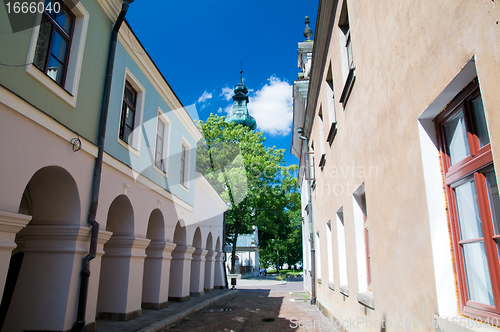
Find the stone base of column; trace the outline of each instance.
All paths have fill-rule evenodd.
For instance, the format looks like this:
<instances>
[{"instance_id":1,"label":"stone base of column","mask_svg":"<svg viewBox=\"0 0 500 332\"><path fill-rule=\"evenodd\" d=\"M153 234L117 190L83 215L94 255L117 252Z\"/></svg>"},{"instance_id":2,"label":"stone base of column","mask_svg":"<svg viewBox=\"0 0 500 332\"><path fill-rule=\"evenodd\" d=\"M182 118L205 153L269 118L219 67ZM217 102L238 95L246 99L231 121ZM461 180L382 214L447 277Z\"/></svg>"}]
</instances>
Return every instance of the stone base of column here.
<instances>
[{"instance_id":1,"label":"stone base of column","mask_svg":"<svg viewBox=\"0 0 500 332\"><path fill-rule=\"evenodd\" d=\"M199 297L204 295L204 291L200 291L202 292L190 292L190 296L195 297Z\"/></svg>"},{"instance_id":2,"label":"stone base of column","mask_svg":"<svg viewBox=\"0 0 500 332\"><path fill-rule=\"evenodd\" d=\"M147 309L160 310L168 307L168 301L164 301L166 302L158 303L154 303L142 302L141 305L142 309Z\"/></svg>"},{"instance_id":3,"label":"stone base of column","mask_svg":"<svg viewBox=\"0 0 500 332\"><path fill-rule=\"evenodd\" d=\"M132 311L128 313L118 313L100 312L98 315L98 319L112 320L115 321L127 321L140 317L142 314L142 309L137 309L139 310Z\"/></svg>"},{"instance_id":4,"label":"stone base of column","mask_svg":"<svg viewBox=\"0 0 500 332\"><path fill-rule=\"evenodd\" d=\"M169 301L178 302L184 302L189 300L190 298L189 294L188 296L180 297L168 297Z\"/></svg>"},{"instance_id":5,"label":"stone base of column","mask_svg":"<svg viewBox=\"0 0 500 332\"><path fill-rule=\"evenodd\" d=\"M225 286L214 286L214 289L225 289Z\"/></svg>"},{"instance_id":6,"label":"stone base of column","mask_svg":"<svg viewBox=\"0 0 500 332\"><path fill-rule=\"evenodd\" d=\"M207 293L211 292L214 290L209 288L204 288L204 292Z\"/></svg>"}]
</instances>

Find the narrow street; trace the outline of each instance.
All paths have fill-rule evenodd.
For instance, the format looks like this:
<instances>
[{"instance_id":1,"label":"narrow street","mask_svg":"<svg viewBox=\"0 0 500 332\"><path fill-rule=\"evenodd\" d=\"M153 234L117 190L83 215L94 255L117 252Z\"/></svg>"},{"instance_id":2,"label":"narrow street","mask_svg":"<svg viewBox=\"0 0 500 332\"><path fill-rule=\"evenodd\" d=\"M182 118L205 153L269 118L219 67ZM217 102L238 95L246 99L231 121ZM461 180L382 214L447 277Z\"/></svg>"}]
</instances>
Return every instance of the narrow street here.
<instances>
[{"instance_id":1,"label":"narrow street","mask_svg":"<svg viewBox=\"0 0 500 332\"><path fill-rule=\"evenodd\" d=\"M311 305L309 296L303 290L303 281L277 281L275 276L262 276L262 277L238 280L237 289L233 294L225 297L163 330L161 332L186 331L207 331L214 332L221 331L233 332L256 331L330 331L334 330L328 319L321 314L316 306Z\"/></svg>"}]
</instances>

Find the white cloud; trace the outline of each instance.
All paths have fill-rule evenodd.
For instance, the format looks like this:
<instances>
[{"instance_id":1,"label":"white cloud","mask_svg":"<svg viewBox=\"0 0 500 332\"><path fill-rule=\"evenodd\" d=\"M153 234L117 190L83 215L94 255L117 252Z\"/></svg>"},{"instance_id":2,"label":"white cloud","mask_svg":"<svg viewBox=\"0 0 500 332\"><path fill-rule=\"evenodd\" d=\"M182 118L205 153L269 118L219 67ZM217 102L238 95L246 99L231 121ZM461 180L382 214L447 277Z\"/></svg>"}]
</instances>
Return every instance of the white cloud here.
<instances>
[{"instance_id":1,"label":"white cloud","mask_svg":"<svg viewBox=\"0 0 500 332\"><path fill-rule=\"evenodd\" d=\"M218 108L217 113L222 113L222 111L223 111L221 107L219 107L219 110Z\"/></svg>"},{"instance_id":2,"label":"white cloud","mask_svg":"<svg viewBox=\"0 0 500 332\"><path fill-rule=\"evenodd\" d=\"M249 112L256 120L258 128L262 131L268 133L272 136L279 135L285 136L290 133L293 120L292 95L292 85L285 81L281 80L275 76L269 77L269 83L253 94L250 98L248 106Z\"/></svg>"},{"instance_id":3,"label":"white cloud","mask_svg":"<svg viewBox=\"0 0 500 332\"><path fill-rule=\"evenodd\" d=\"M224 108L224 112L226 113L226 116L228 116L232 115L233 108L233 104L231 104L229 105Z\"/></svg>"},{"instance_id":4,"label":"white cloud","mask_svg":"<svg viewBox=\"0 0 500 332\"><path fill-rule=\"evenodd\" d=\"M198 103L203 103L207 100L212 98L212 93L208 93L206 90L198 99Z\"/></svg>"},{"instance_id":5,"label":"white cloud","mask_svg":"<svg viewBox=\"0 0 500 332\"><path fill-rule=\"evenodd\" d=\"M226 100L230 100L232 98L233 94L233 89L232 89L227 86L226 86L222 88L222 93L219 95L221 96Z\"/></svg>"}]
</instances>

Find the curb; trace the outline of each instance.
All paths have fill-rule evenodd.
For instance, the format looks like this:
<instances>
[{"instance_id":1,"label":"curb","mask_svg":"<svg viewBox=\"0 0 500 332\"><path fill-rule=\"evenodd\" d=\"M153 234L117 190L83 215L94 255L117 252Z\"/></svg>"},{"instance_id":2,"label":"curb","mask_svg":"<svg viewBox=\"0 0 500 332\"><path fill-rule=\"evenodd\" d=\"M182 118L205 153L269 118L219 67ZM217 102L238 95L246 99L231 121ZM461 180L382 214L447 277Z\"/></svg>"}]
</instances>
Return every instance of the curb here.
<instances>
[{"instance_id":1,"label":"curb","mask_svg":"<svg viewBox=\"0 0 500 332\"><path fill-rule=\"evenodd\" d=\"M169 326L179 321L189 315L200 310L209 305L231 294L234 294L235 292L229 290L225 293L217 296L200 303L197 305L187 309L175 315L169 317L163 320L156 322L141 329L136 332L156 332Z\"/></svg>"}]
</instances>

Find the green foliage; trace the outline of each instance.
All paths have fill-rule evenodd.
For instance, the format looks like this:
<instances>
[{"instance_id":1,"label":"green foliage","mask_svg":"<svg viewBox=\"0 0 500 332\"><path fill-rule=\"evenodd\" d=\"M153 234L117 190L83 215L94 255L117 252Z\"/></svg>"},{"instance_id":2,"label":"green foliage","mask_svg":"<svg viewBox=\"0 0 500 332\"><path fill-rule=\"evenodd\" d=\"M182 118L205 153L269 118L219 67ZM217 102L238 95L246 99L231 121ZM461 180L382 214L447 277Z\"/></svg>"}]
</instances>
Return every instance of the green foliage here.
<instances>
[{"instance_id":1,"label":"green foliage","mask_svg":"<svg viewBox=\"0 0 500 332\"><path fill-rule=\"evenodd\" d=\"M297 190L296 180L292 175L298 166L285 167L283 156L284 150L264 147L265 138L261 132L252 131L247 127L230 122L226 123L225 118L212 114L207 120L198 122L198 126L204 134L205 140L199 144L197 154L197 168L208 180L226 202L230 208L226 215L226 243L233 244L233 258L236 241L239 234L246 234L252 231L251 226L256 225L259 230L259 239L261 250L269 245L271 238L296 238L294 234L288 233L294 231L297 216L300 216L300 197ZM288 245L298 245L292 241ZM300 255L302 251L300 242Z\"/></svg>"}]
</instances>

